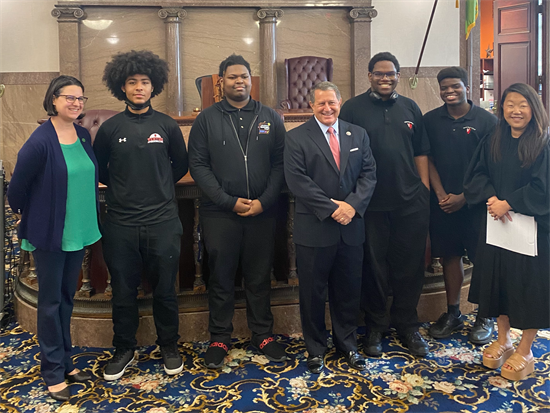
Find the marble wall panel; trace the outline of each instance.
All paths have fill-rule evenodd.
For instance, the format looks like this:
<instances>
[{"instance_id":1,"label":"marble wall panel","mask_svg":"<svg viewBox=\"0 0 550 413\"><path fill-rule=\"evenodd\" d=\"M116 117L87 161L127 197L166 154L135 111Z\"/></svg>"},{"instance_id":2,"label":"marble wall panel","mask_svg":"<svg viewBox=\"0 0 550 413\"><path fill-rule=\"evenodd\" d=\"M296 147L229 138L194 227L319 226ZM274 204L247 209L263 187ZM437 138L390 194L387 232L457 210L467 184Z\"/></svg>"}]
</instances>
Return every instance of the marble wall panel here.
<instances>
[{"instance_id":1,"label":"marble wall panel","mask_svg":"<svg viewBox=\"0 0 550 413\"><path fill-rule=\"evenodd\" d=\"M58 30L57 21L50 14L56 2L55 0L0 0L0 72L28 72L59 71Z\"/></svg>"},{"instance_id":2,"label":"marble wall panel","mask_svg":"<svg viewBox=\"0 0 550 413\"><path fill-rule=\"evenodd\" d=\"M0 125L2 138L1 145L2 151L1 158L4 162L5 169L8 180L13 170L18 152L21 147L38 125L37 120L47 116L42 106L43 99L47 89L47 85L6 85L6 92L0 101L1 107L1 121Z\"/></svg>"},{"instance_id":3,"label":"marble wall panel","mask_svg":"<svg viewBox=\"0 0 550 413\"><path fill-rule=\"evenodd\" d=\"M259 36L259 28L256 16L256 9L243 8L225 9L208 9L186 8L187 16L182 22L183 82L184 111L189 111L201 106L200 97L194 82L197 77L218 73L219 64L227 57L233 53L242 55L250 64L253 75L260 75Z\"/></svg>"},{"instance_id":4,"label":"marble wall panel","mask_svg":"<svg viewBox=\"0 0 550 413\"><path fill-rule=\"evenodd\" d=\"M443 103L440 97L439 90L439 86L437 78L418 78L418 86L413 90L409 85L408 78L402 78L395 90L399 93L414 100L418 104L423 114L442 105Z\"/></svg>"},{"instance_id":5,"label":"marble wall panel","mask_svg":"<svg viewBox=\"0 0 550 413\"><path fill-rule=\"evenodd\" d=\"M277 26L277 41L278 89L279 101L286 99L286 77L284 65L284 59L301 56L319 56L333 59L334 69L333 81L340 89L343 100L349 99L351 92L351 70L350 61L351 47L349 13L346 9L285 9L284 13Z\"/></svg>"},{"instance_id":6,"label":"marble wall panel","mask_svg":"<svg viewBox=\"0 0 550 413\"><path fill-rule=\"evenodd\" d=\"M113 97L102 82L103 72L106 64L114 54L134 50L149 50L165 58L165 33L164 22L158 16L158 8L151 7L135 8L99 8L86 8L87 18L81 25L80 36L82 81L85 87L85 93L89 98L86 109L103 109L122 110L125 105ZM156 110L165 111L166 105L164 92L152 100L153 106Z\"/></svg>"},{"instance_id":7,"label":"marble wall panel","mask_svg":"<svg viewBox=\"0 0 550 413\"><path fill-rule=\"evenodd\" d=\"M395 55L402 66L412 66L417 64L418 59L427 27L434 4L434 0L373 0L372 4L379 14L373 19L371 27L372 33L371 50L373 54L384 51L389 51ZM451 0L438 1L422 61L422 66L447 66L458 65L460 60L460 9L456 9L456 2Z\"/></svg>"}]
</instances>

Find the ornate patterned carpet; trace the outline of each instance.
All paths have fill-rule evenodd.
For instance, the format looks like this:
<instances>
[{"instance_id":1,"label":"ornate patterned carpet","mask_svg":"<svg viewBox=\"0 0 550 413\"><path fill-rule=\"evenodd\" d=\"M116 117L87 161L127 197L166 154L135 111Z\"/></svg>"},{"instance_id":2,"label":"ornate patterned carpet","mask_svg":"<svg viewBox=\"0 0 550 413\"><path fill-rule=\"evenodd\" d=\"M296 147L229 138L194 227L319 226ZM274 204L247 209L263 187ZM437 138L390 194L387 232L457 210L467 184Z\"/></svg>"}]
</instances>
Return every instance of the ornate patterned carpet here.
<instances>
[{"instance_id":1,"label":"ornate patterned carpet","mask_svg":"<svg viewBox=\"0 0 550 413\"><path fill-rule=\"evenodd\" d=\"M179 412L469 412L550 412L550 330L540 331L533 348L536 359L535 373L522 382L509 382L501 377L498 371L490 371L480 364L481 348L467 343L467 335L475 316L468 315L466 328L445 340L430 340L431 354L424 359L416 359L407 353L393 333L384 339L384 356L378 359L368 358L368 370L360 373L350 369L331 349L327 356L325 373L318 376L311 375L306 368L304 343L301 337L280 336L279 341L286 346L290 360L283 364L272 363L255 351L247 340L235 340L223 370L213 371L203 367L201 357L208 344L200 342L179 344L185 365L182 374L170 377L163 372L160 353L157 347L140 348L138 361L132 364L122 378L111 383L102 380L102 370L111 353L102 349L74 348L74 358L78 367L93 374L94 380L86 385L76 384L70 385L73 396L69 402L62 404L49 398L39 371L39 358L37 338L13 323L0 332L0 412L68 413L121 412L174 413ZM515 339L520 335L514 330ZM427 333L423 325L422 334Z\"/></svg>"}]
</instances>

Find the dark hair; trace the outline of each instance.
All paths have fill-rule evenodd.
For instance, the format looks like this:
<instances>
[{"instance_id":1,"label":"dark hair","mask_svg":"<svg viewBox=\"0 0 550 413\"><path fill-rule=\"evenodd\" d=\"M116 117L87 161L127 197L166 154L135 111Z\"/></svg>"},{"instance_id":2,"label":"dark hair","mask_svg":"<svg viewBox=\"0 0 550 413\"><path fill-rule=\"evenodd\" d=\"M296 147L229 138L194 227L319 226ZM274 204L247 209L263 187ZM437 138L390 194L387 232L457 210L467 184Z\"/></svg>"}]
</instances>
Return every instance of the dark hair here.
<instances>
[{"instance_id":1,"label":"dark hair","mask_svg":"<svg viewBox=\"0 0 550 413\"><path fill-rule=\"evenodd\" d=\"M398 61L396 57L392 54L388 52L381 52L376 54L370 59L370 60L368 64L368 70L371 74L374 69L375 64L380 61L389 61L393 63L395 67L397 72L400 72L400 66Z\"/></svg>"},{"instance_id":2,"label":"dark hair","mask_svg":"<svg viewBox=\"0 0 550 413\"><path fill-rule=\"evenodd\" d=\"M250 74L251 74L251 70L250 65L241 55L232 54L223 61L220 63L218 76L222 77L227 68L234 65L242 65L246 67L249 73Z\"/></svg>"},{"instance_id":3,"label":"dark hair","mask_svg":"<svg viewBox=\"0 0 550 413\"><path fill-rule=\"evenodd\" d=\"M464 68L455 66L454 67L450 67L442 69L437 75L437 79L439 84L445 79L450 78L457 78L461 80L465 86L469 86L468 73Z\"/></svg>"},{"instance_id":4,"label":"dark hair","mask_svg":"<svg viewBox=\"0 0 550 413\"><path fill-rule=\"evenodd\" d=\"M103 77L103 81L115 98L122 101L126 100L126 94L121 89L125 84L128 77L139 74L149 76L153 89L151 97L154 97L161 93L168 80L168 64L157 55L148 50L138 51L133 50L126 53L121 53L114 55L111 61L106 65Z\"/></svg>"},{"instance_id":5,"label":"dark hair","mask_svg":"<svg viewBox=\"0 0 550 413\"><path fill-rule=\"evenodd\" d=\"M76 78L72 76L62 75L55 78L51 81L49 86L46 92L45 97L43 102L43 106L49 117L50 116L57 116L58 114L53 104L53 100L54 96L59 97L62 88L73 85L80 87L84 93L84 87L82 83Z\"/></svg>"},{"instance_id":6,"label":"dark hair","mask_svg":"<svg viewBox=\"0 0 550 413\"><path fill-rule=\"evenodd\" d=\"M527 100L532 112L532 117L525 130L519 138L518 151L519 158L522 163L522 167L529 167L536 159L547 144L549 139L548 134L549 120L543 105L536 91L529 85L522 83L514 83L504 91L498 106L498 122L494 132L491 138L491 154L494 161L498 161L501 156L501 144L502 136L507 132L510 127L504 118L503 112L503 108L507 95L514 92L520 94Z\"/></svg>"}]
</instances>

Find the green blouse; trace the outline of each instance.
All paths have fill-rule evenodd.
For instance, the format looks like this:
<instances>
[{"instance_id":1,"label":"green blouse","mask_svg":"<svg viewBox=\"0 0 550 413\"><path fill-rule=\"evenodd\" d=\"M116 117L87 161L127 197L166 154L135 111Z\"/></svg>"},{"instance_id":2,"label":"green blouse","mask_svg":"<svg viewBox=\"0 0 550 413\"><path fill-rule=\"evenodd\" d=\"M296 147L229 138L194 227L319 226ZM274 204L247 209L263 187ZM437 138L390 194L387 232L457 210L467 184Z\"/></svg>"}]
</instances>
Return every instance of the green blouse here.
<instances>
[{"instance_id":1,"label":"green blouse","mask_svg":"<svg viewBox=\"0 0 550 413\"><path fill-rule=\"evenodd\" d=\"M95 171L94 166L78 138L75 143L67 145L60 144L67 167L68 176L66 210L61 249L68 252L80 250L100 239L101 235L99 231L96 204ZM27 251L34 251L35 247L27 240L23 238L21 248Z\"/></svg>"}]
</instances>

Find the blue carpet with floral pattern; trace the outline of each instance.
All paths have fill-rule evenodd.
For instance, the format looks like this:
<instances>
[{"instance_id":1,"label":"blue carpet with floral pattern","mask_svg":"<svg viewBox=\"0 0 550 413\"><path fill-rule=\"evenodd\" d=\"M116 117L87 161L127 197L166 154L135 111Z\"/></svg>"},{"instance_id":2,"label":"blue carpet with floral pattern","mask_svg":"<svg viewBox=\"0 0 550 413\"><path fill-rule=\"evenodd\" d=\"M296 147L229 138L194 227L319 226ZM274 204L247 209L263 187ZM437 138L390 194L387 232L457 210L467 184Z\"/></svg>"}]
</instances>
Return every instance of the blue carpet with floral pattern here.
<instances>
[{"instance_id":1,"label":"blue carpet with floral pattern","mask_svg":"<svg viewBox=\"0 0 550 413\"><path fill-rule=\"evenodd\" d=\"M550 412L550 330L540 331L534 344L533 352L536 358L535 373L521 382L509 382L494 371L484 368L480 362L482 348L467 343L467 335L474 319L474 315L468 315L465 329L444 340L431 340L429 357L415 359L401 345L393 333L384 338L384 357L367 359L368 369L364 372L353 371L331 350L326 357L326 367L323 374L316 376L309 373L305 361L305 349L303 339L297 336L278 336L279 342L285 346L290 359L285 363L273 363L257 353L247 340L234 340L224 368L219 371L208 370L202 364L202 356L208 346L205 342L179 344L185 365L182 374L168 377L162 369L160 351L155 347L139 348L139 357L131 365L121 379L111 382L102 380L102 370L111 355L110 351L93 348L74 348L74 359L77 366L93 375L93 380L86 384L74 384L70 386L73 395L70 401L62 404L49 398L39 371L39 349L36 337L13 323L0 332L0 412L66 413L119 412L173 413L178 412L461 412ZM519 332L513 331L514 339L518 340ZM424 324L421 333L427 338Z\"/></svg>"}]
</instances>

